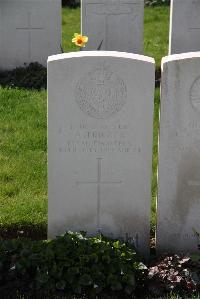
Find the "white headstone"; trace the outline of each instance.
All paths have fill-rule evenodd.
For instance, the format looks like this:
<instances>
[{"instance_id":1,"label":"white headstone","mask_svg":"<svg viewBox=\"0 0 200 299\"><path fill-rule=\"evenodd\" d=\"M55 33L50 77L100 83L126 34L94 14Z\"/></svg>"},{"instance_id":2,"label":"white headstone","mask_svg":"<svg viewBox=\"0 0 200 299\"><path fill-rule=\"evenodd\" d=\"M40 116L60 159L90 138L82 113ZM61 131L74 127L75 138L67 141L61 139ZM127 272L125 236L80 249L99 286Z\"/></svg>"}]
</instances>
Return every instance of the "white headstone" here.
<instances>
[{"instance_id":1,"label":"white headstone","mask_svg":"<svg viewBox=\"0 0 200 299\"><path fill-rule=\"evenodd\" d=\"M0 0L0 69L12 69L19 66L33 62L38 62L46 67L47 64L47 59L49 55L57 54L61 52L60 48L61 42L61 0Z\"/></svg>"},{"instance_id":2,"label":"white headstone","mask_svg":"<svg viewBox=\"0 0 200 299\"><path fill-rule=\"evenodd\" d=\"M84 50L97 50L100 44L101 46L101 50L116 51L128 52L141 54L143 51L143 27L144 5L144 0L82 0L82 33L90 38Z\"/></svg>"},{"instance_id":3,"label":"white headstone","mask_svg":"<svg viewBox=\"0 0 200 299\"><path fill-rule=\"evenodd\" d=\"M49 222L48 233L51 238L68 230L77 231L87 231L90 235L99 232L112 237L118 237L134 241L139 251L144 254L148 254L150 222L152 147L153 105L154 85L154 60L148 57L118 52L91 51L65 54L50 57L48 61L48 146L49 196Z\"/></svg>"},{"instance_id":4,"label":"white headstone","mask_svg":"<svg viewBox=\"0 0 200 299\"><path fill-rule=\"evenodd\" d=\"M162 64L162 85L160 134L159 157L159 167L158 178L159 178L158 199L157 247L159 253L168 251L175 252L193 252L198 251L196 233L192 230L194 229L200 232L200 52L174 55L164 58Z\"/></svg>"},{"instance_id":5,"label":"white headstone","mask_svg":"<svg viewBox=\"0 0 200 299\"><path fill-rule=\"evenodd\" d=\"M186 52L200 51L200 0L172 0L171 7L170 37L169 39L170 45L169 50L169 54L185 53Z\"/></svg>"}]
</instances>

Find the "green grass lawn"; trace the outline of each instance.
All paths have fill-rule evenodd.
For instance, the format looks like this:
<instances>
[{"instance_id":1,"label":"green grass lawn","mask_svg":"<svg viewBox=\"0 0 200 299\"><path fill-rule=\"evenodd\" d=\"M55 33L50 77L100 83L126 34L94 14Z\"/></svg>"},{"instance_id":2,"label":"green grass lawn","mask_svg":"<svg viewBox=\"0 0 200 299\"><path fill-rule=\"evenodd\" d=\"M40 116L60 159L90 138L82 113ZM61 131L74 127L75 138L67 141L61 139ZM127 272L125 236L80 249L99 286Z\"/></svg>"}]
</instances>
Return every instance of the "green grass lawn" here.
<instances>
[{"instance_id":1,"label":"green grass lawn","mask_svg":"<svg viewBox=\"0 0 200 299\"><path fill-rule=\"evenodd\" d=\"M6 89L0 88L0 193L0 227L4 229L11 227L18 228L33 225L40 227L46 227L47 221L47 172L46 161L47 163L46 146L46 113L47 109L46 104L46 91L31 91L16 89ZM145 8L145 39L144 43L146 55L150 55L156 58L157 65L159 66L161 57L167 54L168 42L168 29L169 7ZM64 51L73 51L78 49L71 43L72 33L80 31L80 9L69 9L65 8L63 11L63 45ZM159 90L156 90L155 103L154 145L153 171L152 182L152 224L155 225L155 207L157 184L156 184L157 150L158 115L159 105Z\"/></svg>"},{"instance_id":2,"label":"green grass lawn","mask_svg":"<svg viewBox=\"0 0 200 299\"><path fill-rule=\"evenodd\" d=\"M16 226L33 224L38 225L46 224L47 220L47 168L46 164L47 160L46 151L47 151L46 132L46 91L39 92L35 91L30 91L15 89L0 89L0 180L0 227L13 225Z\"/></svg>"},{"instance_id":3,"label":"green grass lawn","mask_svg":"<svg viewBox=\"0 0 200 299\"><path fill-rule=\"evenodd\" d=\"M63 8L62 27L62 45L64 52L78 51L78 47L74 45L71 41L74 34L75 33L79 33L80 31L80 10L79 8L75 9Z\"/></svg>"},{"instance_id":4,"label":"green grass lawn","mask_svg":"<svg viewBox=\"0 0 200 299\"><path fill-rule=\"evenodd\" d=\"M161 6L163 7L151 7L145 8L144 32L144 51L145 55L153 57L155 59L157 67L159 67L161 62L162 57L168 55L168 48L169 42L168 44L169 34L169 7L165 6Z\"/></svg>"}]
</instances>

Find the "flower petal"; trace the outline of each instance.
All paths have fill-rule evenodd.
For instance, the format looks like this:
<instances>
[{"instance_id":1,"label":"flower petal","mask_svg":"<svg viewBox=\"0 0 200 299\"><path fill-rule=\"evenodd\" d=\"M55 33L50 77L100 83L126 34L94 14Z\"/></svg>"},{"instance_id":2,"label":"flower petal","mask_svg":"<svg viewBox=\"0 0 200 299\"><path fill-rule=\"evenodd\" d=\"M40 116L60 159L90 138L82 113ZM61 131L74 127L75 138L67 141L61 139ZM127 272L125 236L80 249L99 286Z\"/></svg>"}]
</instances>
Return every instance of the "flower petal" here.
<instances>
[{"instance_id":1,"label":"flower petal","mask_svg":"<svg viewBox=\"0 0 200 299\"><path fill-rule=\"evenodd\" d=\"M88 41L88 37L87 36L83 36L82 38L84 43L87 43Z\"/></svg>"}]
</instances>

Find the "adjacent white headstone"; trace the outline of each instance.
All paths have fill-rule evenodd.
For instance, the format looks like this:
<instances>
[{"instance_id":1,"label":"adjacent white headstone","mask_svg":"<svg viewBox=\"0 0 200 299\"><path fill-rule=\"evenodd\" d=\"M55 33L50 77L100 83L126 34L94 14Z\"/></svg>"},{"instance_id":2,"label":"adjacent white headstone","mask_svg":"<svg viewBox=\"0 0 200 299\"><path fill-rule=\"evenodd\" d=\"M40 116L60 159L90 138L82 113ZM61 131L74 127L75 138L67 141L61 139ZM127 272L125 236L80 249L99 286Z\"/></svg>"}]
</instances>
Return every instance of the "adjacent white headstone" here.
<instances>
[{"instance_id":1,"label":"adjacent white headstone","mask_svg":"<svg viewBox=\"0 0 200 299\"><path fill-rule=\"evenodd\" d=\"M134 242L140 252L147 255L149 244L150 218L151 186L153 108L154 86L154 60L143 56L117 52L91 51L65 54L50 57L48 61L48 150L49 222L48 233L51 238L68 230L77 231L86 231L91 235L99 232L112 237L120 237Z\"/></svg>"},{"instance_id":2,"label":"adjacent white headstone","mask_svg":"<svg viewBox=\"0 0 200 299\"><path fill-rule=\"evenodd\" d=\"M157 246L158 252L164 252L168 251L175 252L193 252L198 251L196 234L193 229L200 233L200 52L168 56L163 59L162 66L163 70L162 75L161 117L160 130L159 161L158 183L159 181L158 196L158 212L157 235Z\"/></svg>"},{"instance_id":3,"label":"adjacent white headstone","mask_svg":"<svg viewBox=\"0 0 200 299\"><path fill-rule=\"evenodd\" d=\"M61 0L0 0L0 69L12 69L19 66L33 62L38 62L46 67L48 55L51 55L60 53L61 37Z\"/></svg>"},{"instance_id":4,"label":"adjacent white headstone","mask_svg":"<svg viewBox=\"0 0 200 299\"><path fill-rule=\"evenodd\" d=\"M169 54L185 53L186 52L200 51L200 0L171 0L171 15L170 34L169 43L170 41Z\"/></svg>"},{"instance_id":5,"label":"adjacent white headstone","mask_svg":"<svg viewBox=\"0 0 200 299\"><path fill-rule=\"evenodd\" d=\"M97 50L101 44L101 50L118 51L137 53L141 54L143 51L143 27L144 5L144 0L82 0L82 30L83 34L88 36L89 40L85 50Z\"/></svg>"}]
</instances>

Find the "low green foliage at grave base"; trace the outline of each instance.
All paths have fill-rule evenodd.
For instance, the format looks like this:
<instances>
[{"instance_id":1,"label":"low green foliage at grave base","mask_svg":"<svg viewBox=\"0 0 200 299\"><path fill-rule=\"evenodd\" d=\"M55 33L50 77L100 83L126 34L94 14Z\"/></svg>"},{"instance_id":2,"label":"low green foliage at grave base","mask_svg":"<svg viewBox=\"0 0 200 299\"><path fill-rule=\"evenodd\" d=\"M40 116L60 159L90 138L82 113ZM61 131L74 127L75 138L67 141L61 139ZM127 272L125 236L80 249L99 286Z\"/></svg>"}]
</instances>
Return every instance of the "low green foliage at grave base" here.
<instances>
[{"instance_id":1,"label":"low green foliage at grave base","mask_svg":"<svg viewBox=\"0 0 200 299\"><path fill-rule=\"evenodd\" d=\"M0 85L3 87L10 87L15 88L15 87L40 90L41 89L46 89L47 85L47 69L38 63L36 62L23 67L19 67L13 70L7 71L0 71Z\"/></svg>"},{"instance_id":2,"label":"low green foliage at grave base","mask_svg":"<svg viewBox=\"0 0 200 299\"><path fill-rule=\"evenodd\" d=\"M164 298L172 291L181 296L176 298L189 298L200 290L200 256L196 260L192 260L188 257L175 255L171 256L165 256L152 262L148 269L142 262L140 258L136 253L132 245L123 243L118 240L112 240L101 235L93 237L86 237L85 233L77 233L67 232L67 233L53 240L45 241L32 241L28 239L4 240L0 242L0 299L13 294L26 295L21 298L54 298L54 296L62 296L62 298L83 298L104 299L153 298L158 295ZM33 295L36 297L25 297L29 295Z\"/></svg>"},{"instance_id":3,"label":"low green foliage at grave base","mask_svg":"<svg viewBox=\"0 0 200 299\"><path fill-rule=\"evenodd\" d=\"M55 240L34 242L27 239L20 239L5 241L0 241L0 294L9 294L9 290L23 293L27 293L31 291L36 291L43 295L52 293L79 294L90 296L97 294L111 293L120 292L129 295L133 294L138 288L143 286L145 277L147 276L147 269L139 260L134 249L131 245L121 243L117 240L112 240L101 236L86 238L84 233L71 233L69 232L64 235L56 238Z\"/></svg>"},{"instance_id":4,"label":"low green foliage at grave base","mask_svg":"<svg viewBox=\"0 0 200 299\"><path fill-rule=\"evenodd\" d=\"M62 6L66 6L71 8L75 8L79 6L80 6L81 2L81 0L62 0Z\"/></svg>"}]
</instances>

